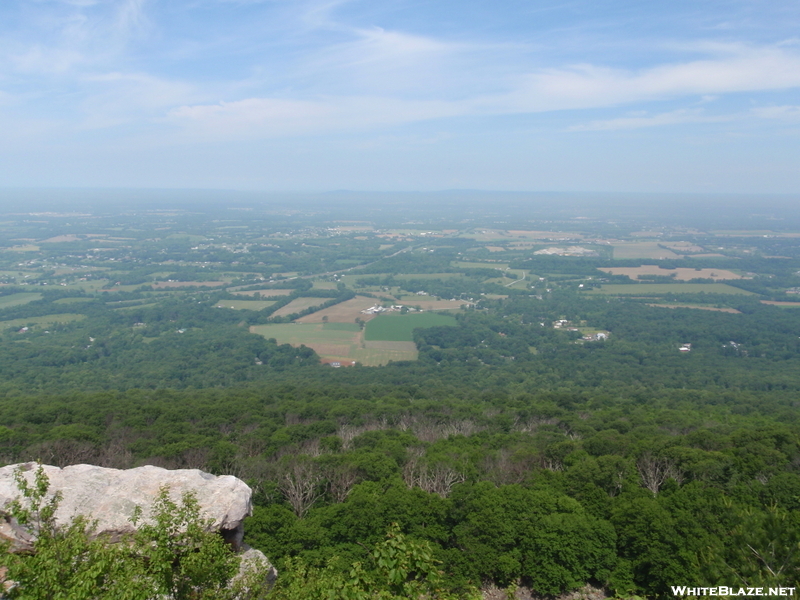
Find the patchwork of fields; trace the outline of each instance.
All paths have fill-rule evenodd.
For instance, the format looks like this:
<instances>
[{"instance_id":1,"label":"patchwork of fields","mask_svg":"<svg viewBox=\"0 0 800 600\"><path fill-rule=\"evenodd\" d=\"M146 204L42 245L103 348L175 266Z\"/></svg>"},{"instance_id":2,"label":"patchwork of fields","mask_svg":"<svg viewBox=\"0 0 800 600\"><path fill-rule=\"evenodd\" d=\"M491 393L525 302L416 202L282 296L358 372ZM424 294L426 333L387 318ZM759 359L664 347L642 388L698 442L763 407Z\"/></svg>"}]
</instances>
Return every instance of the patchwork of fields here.
<instances>
[{"instance_id":1,"label":"patchwork of fields","mask_svg":"<svg viewBox=\"0 0 800 600\"><path fill-rule=\"evenodd\" d=\"M335 362L348 365L358 362L365 366L381 366L391 361L416 360L418 353L412 338L413 328L457 324L453 316L428 313L418 313L381 315L370 320L364 329L354 322L322 322L319 314L315 313L306 317L313 317L313 322L296 322L288 324L272 324L251 326L250 331L268 338L274 338L280 343L286 343L296 346L304 345L315 350L326 363ZM353 298L350 303L359 298Z\"/></svg>"}]
</instances>

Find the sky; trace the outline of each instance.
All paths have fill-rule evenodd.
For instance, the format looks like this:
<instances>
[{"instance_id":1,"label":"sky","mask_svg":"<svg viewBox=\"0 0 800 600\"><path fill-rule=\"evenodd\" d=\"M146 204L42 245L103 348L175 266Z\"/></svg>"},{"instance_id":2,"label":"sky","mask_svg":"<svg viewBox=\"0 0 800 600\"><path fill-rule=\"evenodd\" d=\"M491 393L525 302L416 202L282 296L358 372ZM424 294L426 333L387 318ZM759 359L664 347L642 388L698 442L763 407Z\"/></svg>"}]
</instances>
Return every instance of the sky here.
<instances>
[{"instance_id":1,"label":"sky","mask_svg":"<svg viewBox=\"0 0 800 600\"><path fill-rule=\"evenodd\" d=\"M667 2L572 0L0 0L0 187L192 188L279 191L375 190L387 191L480 190L791 194L800 192L800 2L777 0L671 0Z\"/></svg>"}]
</instances>

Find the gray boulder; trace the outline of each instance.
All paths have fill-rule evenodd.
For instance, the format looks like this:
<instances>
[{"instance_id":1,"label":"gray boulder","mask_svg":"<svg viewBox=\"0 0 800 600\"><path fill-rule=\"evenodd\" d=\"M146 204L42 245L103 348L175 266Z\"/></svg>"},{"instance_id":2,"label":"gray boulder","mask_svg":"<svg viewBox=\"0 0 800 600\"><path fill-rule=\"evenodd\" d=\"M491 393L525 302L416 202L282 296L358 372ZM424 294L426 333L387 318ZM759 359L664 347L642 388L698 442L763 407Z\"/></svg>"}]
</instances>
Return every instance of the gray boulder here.
<instances>
[{"instance_id":1,"label":"gray boulder","mask_svg":"<svg viewBox=\"0 0 800 600\"><path fill-rule=\"evenodd\" d=\"M125 470L105 468L89 465L74 465L61 468L44 464L44 471L49 481L48 497L60 492L62 496L55 517L57 527L67 525L75 516L83 515L96 524L94 535L102 535L115 542L135 529L131 519L137 506L142 510L142 522L147 522L154 501L163 487L167 487L172 500L179 502L186 492L194 493L204 518L211 520L210 530L218 531L238 551L243 552L243 563L255 562L261 566L268 565L269 579L274 579L276 572L264 555L242 543L244 518L252 514L251 489L241 480L232 476L216 476L197 470L169 470L153 466L146 466ZM9 503L20 496L14 477L15 470L22 467L27 483L33 484L37 463L25 463L0 468L0 541L6 540L15 551L30 551L33 547L36 534L23 528L7 515Z\"/></svg>"}]
</instances>

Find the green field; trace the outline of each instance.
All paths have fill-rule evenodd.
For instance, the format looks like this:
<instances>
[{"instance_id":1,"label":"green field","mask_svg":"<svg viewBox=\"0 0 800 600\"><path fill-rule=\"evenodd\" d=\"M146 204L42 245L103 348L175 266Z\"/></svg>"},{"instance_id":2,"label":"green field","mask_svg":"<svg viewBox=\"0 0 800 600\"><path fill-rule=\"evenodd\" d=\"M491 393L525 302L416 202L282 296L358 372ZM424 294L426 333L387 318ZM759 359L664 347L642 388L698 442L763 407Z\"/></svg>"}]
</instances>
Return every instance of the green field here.
<instances>
[{"instance_id":1,"label":"green field","mask_svg":"<svg viewBox=\"0 0 800 600\"><path fill-rule=\"evenodd\" d=\"M151 303L146 303L128 306L121 306L112 309L114 310L123 312L128 311L135 311L139 309L151 308L159 305L156 301Z\"/></svg>"},{"instance_id":2,"label":"green field","mask_svg":"<svg viewBox=\"0 0 800 600\"><path fill-rule=\"evenodd\" d=\"M225 299L218 302L217 307L239 310L252 310L257 311L272 306L276 302L274 301L244 300L235 300Z\"/></svg>"},{"instance_id":3,"label":"green field","mask_svg":"<svg viewBox=\"0 0 800 600\"><path fill-rule=\"evenodd\" d=\"M72 298L63 298L53 301L53 303L58 304L67 304L78 303L91 302L95 300L95 298L89 297L74 297Z\"/></svg>"},{"instance_id":4,"label":"green field","mask_svg":"<svg viewBox=\"0 0 800 600\"><path fill-rule=\"evenodd\" d=\"M294 345L303 344L309 346L313 344L352 344L354 340L354 335L359 329L359 325L346 323L287 323L285 324L278 324L256 325L251 327L250 331L268 338L274 338L280 343L288 343Z\"/></svg>"},{"instance_id":5,"label":"green field","mask_svg":"<svg viewBox=\"0 0 800 600\"><path fill-rule=\"evenodd\" d=\"M365 331L365 341L413 341L412 333L414 328L422 328L438 326L454 326L458 323L453 316L425 312L423 313L412 313L404 315L398 313L379 316L367 323Z\"/></svg>"},{"instance_id":6,"label":"green field","mask_svg":"<svg viewBox=\"0 0 800 600\"><path fill-rule=\"evenodd\" d=\"M504 270L509 267L508 263L484 262L476 262L454 261L450 263L455 268L478 269L500 269Z\"/></svg>"},{"instance_id":7,"label":"green field","mask_svg":"<svg viewBox=\"0 0 800 600\"><path fill-rule=\"evenodd\" d=\"M64 313L66 314L48 315L16 319L4 321L0 321L0 329L15 328L33 325L52 325L58 323L67 323L85 319L87 315Z\"/></svg>"},{"instance_id":8,"label":"green field","mask_svg":"<svg viewBox=\"0 0 800 600\"><path fill-rule=\"evenodd\" d=\"M366 349L362 348L356 348L348 358L360 363L364 366L380 366L388 364L391 361L400 361L417 360L419 353L415 350Z\"/></svg>"},{"instance_id":9,"label":"green field","mask_svg":"<svg viewBox=\"0 0 800 600\"><path fill-rule=\"evenodd\" d=\"M401 279L405 280L414 279L443 279L463 277L464 273L419 273L417 274L412 273L408 274L400 274L394 275L394 279Z\"/></svg>"},{"instance_id":10,"label":"green field","mask_svg":"<svg viewBox=\"0 0 800 600\"><path fill-rule=\"evenodd\" d=\"M313 281L313 289L319 289L332 290L337 289L337 282L331 281Z\"/></svg>"},{"instance_id":11,"label":"green field","mask_svg":"<svg viewBox=\"0 0 800 600\"><path fill-rule=\"evenodd\" d=\"M17 293L5 296L0 296L0 309L22 305L34 301L42 299L42 294L36 293Z\"/></svg>"},{"instance_id":12,"label":"green field","mask_svg":"<svg viewBox=\"0 0 800 600\"><path fill-rule=\"evenodd\" d=\"M323 323L323 331L343 331L350 332L354 333L360 331L360 326L355 323Z\"/></svg>"},{"instance_id":13,"label":"green field","mask_svg":"<svg viewBox=\"0 0 800 600\"><path fill-rule=\"evenodd\" d=\"M686 293L705 293L739 295L757 295L751 292L722 283L677 283L655 284L639 283L630 285L620 284L606 284L597 289L592 289L588 293L593 294L616 295L658 295Z\"/></svg>"}]
</instances>

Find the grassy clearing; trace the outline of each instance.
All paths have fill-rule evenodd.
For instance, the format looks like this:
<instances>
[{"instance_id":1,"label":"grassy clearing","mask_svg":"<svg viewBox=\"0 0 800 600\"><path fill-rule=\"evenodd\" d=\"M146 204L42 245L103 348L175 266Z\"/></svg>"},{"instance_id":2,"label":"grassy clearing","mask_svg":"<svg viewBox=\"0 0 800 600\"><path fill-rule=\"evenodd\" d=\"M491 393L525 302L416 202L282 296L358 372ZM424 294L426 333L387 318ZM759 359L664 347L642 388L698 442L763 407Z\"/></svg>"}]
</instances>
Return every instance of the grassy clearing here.
<instances>
[{"instance_id":1,"label":"grassy clearing","mask_svg":"<svg viewBox=\"0 0 800 600\"><path fill-rule=\"evenodd\" d=\"M338 323L328 322L323 324L323 331L344 331L354 333L360 332L361 328L358 324L354 323Z\"/></svg>"},{"instance_id":2,"label":"grassy clearing","mask_svg":"<svg viewBox=\"0 0 800 600\"><path fill-rule=\"evenodd\" d=\"M68 323L85 319L87 315L66 313L64 314L39 316L35 317L21 318L4 321L0 321L0 329L13 328L19 328L32 325L43 326Z\"/></svg>"},{"instance_id":3,"label":"grassy clearing","mask_svg":"<svg viewBox=\"0 0 800 600\"><path fill-rule=\"evenodd\" d=\"M19 270L0 270L0 276L5 277L11 277L23 279L27 276L29 278L37 278L42 275L42 271L32 271L24 269Z\"/></svg>"},{"instance_id":4,"label":"grassy clearing","mask_svg":"<svg viewBox=\"0 0 800 600\"><path fill-rule=\"evenodd\" d=\"M5 296L0 296L0 309L17 306L29 303L33 301L39 300L42 298L42 294L38 293L18 293Z\"/></svg>"},{"instance_id":5,"label":"grassy clearing","mask_svg":"<svg viewBox=\"0 0 800 600\"><path fill-rule=\"evenodd\" d=\"M258 293L262 299L263 298L281 297L289 295L297 290L291 289L263 289L247 291L231 291L235 288L229 288L229 291L235 295L248 296L254 296Z\"/></svg>"},{"instance_id":6,"label":"grassy clearing","mask_svg":"<svg viewBox=\"0 0 800 600\"><path fill-rule=\"evenodd\" d=\"M123 306L112 309L114 310L123 312L130 311L135 311L139 309L151 308L158 305L157 301L152 303L148 303L129 306Z\"/></svg>"},{"instance_id":7,"label":"grassy clearing","mask_svg":"<svg viewBox=\"0 0 800 600\"><path fill-rule=\"evenodd\" d=\"M800 302L778 301L773 301L761 300L760 302L763 304L777 306L783 308L800 308Z\"/></svg>"},{"instance_id":8,"label":"grassy clearing","mask_svg":"<svg viewBox=\"0 0 800 600\"><path fill-rule=\"evenodd\" d=\"M450 263L454 268L475 269L502 269L504 270L508 268L508 263L488 262L476 262L454 261Z\"/></svg>"},{"instance_id":9,"label":"grassy clearing","mask_svg":"<svg viewBox=\"0 0 800 600\"><path fill-rule=\"evenodd\" d=\"M89 293L99 292L103 287L109 283L109 279L94 279L96 280L77 281L61 287L65 290L80 290ZM116 288L115 291L119 291Z\"/></svg>"},{"instance_id":10,"label":"grassy clearing","mask_svg":"<svg viewBox=\"0 0 800 600\"><path fill-rule=\"evenodd\" d=\"M226 299L220 301L216 306L220 308L225 308L237 310L253 310L255 311L262 310L275 304L275 301L249 300L234 300Z\"/></svg>"},{"instance_id":11,"label":"grassy clearing","mask_svg":"<svg viewBox=\"0 0 800 600\"><path fill-rule=\"evenodd\" d=\"M74 298L63 298L53 301L53 303L58 304L67 304L80 303L91 302L95 300L95 298L89 297L76 297Z\"/></svg>"},{"instance_id":12,"label":"grassy clearing","mask_svg":"<svg viewBox=\"0 0 800 600\"><path fill-rule=\"evenodd\" d=\"M399 274L394 276L395 279L409 280L412 279L443 279L464 277L464 273L424 273L422 274Z\"/></svg>"},{"instance_id":13,"label":"grassy clearing","mask_svg":"<svg viewBox=\"0 0 800 600\"><path fill-rule=\"evenodd\" d=\"M313 289L317 289L332 290L337 289L337 282L331 281L313 281Z\"/></svg>"},{"instance_id":14,"label":"grassy clearing","mask_svg":"<svg viewBox=\"0 0 800 600\"><path fill-rule=\"evenodd\" d=\"M631 285L619 284L606 284L597 289L593 289L586 293L597 295L658 295L686 293L705 293L739 295L757 295L753 293L722 283L713 283L653 284L640 283Z\"/></svg>"},{"instance_id":15,"label":"grassy clearing","mask_svg":"<svg viewBox=\"0 0 800 600\"><path fill-rule=\"evenodd\" d=\"M418 356L417 350L398 350L376 349L369 349L357 348L352 355L352 359L360 363L365 366L381 366L386 364L391 361L398 361L417 360Z\"/></svg>"},{"instance_id":16,"label":"grassy clearing","mask_svg":"<svg viewBox=\"0 0 800 600\"><path fill-rule=\"evenodd\" d=\"M355 344L358 331L325 327L334 324L312 323L288 323L286 324L272 324L251 326L250 331L268 338L274 338L280 343L286 343L298 346L302 344L311 347L315 344ZM355 328L359 327L353 323Z\"/></svg>"},{"instance_id":17,"label":"grassy clearing","mask_svg":"<svg viewBox=\"0 0 800 600\"><path fill-rule=\"evenodd\" d=\"M443 315L426 312L424 313L412 313L404 315L398 313L386 315L380 315L366 324L364 339L370 341L394 341L403 342L413 341L412 333L415 328L421 328L437 326L455 326L457 322L455 318L449 315Z\"/></svg>"}]
</instances>

